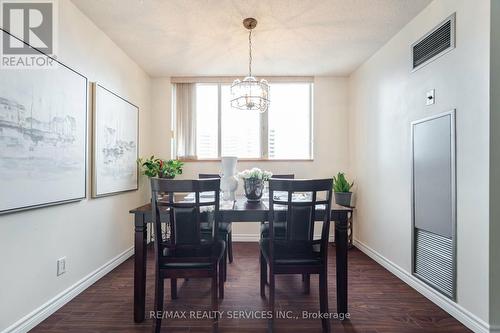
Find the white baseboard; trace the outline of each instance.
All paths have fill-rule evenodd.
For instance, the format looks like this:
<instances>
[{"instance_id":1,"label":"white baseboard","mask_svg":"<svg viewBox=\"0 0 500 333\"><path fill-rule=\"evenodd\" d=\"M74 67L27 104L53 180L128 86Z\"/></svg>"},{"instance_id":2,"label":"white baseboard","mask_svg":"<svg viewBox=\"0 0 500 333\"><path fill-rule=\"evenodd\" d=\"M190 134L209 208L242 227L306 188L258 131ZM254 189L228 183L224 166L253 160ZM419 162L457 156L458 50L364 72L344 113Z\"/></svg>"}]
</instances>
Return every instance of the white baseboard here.
<instances>
[{"instance_id":1,"label":"white baseboard","mask_svg":"<svg viewBox=\"0 0 500 333\"><path fill-rule=\"evenodd\" d=\"M134 254L134 247L131 247L106 263L54 297L44 304L5 329L2 333L23 333L29 331L82 292L122 263Z\"/></svg>"},{"instance_id":2,"label":"white baseboard","mask_svg":"<svg viewBox=\"0 0 500 333\"><path fill-rule=\"evenodd\" d=\"M259 233L245 234L234 234L233 232L232 237L232 241L235 242L258 242L260 239L260 235Z\"/></svg>"},{"instance_id":3,"label":"white baseboard","mask_svg":"<svg viewBox=\"0 0 500 333\"><path fill-rule=\"evenodd\" d=\"M473 314L458 304L445 297L416 278L399 266L389 260L365 244L355 239L353 242L356 247L389 271L427 298L459 321L474 332L483 333L489 333L498 332L498 328L489 327L489 324Z\"/></svg>"},{"instance_id":4,"label":"white baseboard","mask_svg":"<svg viewBox=\"0 0 500 333\"><path fill-rule=\"evenodd\" d=\"M232 237L232 241L235 242L258 242L260 239L260 235L259 233L255 233L253 234L233 234ZM334 241L334 236L330 235L329 239L331 243L332 242ZM314 238L317 239L321 237L320 235L315 235Z\"/></svg>"}]
</instances>

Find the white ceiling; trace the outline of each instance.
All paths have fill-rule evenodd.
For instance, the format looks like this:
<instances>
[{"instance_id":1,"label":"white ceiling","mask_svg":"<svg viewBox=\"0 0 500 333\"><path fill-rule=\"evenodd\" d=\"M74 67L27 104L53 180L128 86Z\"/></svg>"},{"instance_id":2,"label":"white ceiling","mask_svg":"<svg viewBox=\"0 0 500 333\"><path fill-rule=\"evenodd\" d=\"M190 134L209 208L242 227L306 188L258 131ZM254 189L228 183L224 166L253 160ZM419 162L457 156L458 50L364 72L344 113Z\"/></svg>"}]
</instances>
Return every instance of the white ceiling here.
<instances>
[{"instance_id":1,"label":"white ceiling","mask_svg":"<svg viewBox=\"0 0 500 333\"><path fill-rule=\"evenodd\" d=\"M348 75L377 50L428 4L432 0L71 0L133 59L152 76L242 75L247 72L248 50L247 32L241 24L244 17L255 17L259 23L253 34L254 70L255 75Z\"/></svg>"}]
</instances>

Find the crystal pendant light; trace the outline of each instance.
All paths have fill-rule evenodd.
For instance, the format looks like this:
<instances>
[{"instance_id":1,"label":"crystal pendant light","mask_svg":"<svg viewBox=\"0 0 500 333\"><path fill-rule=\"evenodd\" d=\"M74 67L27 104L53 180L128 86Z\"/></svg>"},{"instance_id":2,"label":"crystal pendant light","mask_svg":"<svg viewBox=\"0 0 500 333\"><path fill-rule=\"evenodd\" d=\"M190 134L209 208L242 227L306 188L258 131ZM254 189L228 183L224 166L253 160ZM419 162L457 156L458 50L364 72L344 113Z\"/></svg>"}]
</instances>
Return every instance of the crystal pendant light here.
<instances>
[{"instance_id":1,"label":"crystal pendant light","mask_svg":"<svg viewBox=\"0 0 500 333\"><path fill-rule=\"evenodd\" d=\"M242 21L244 26L249 32L249 75L242 80L236 79L231 86L231 93L232 97L231 102L231 107L243 110L256 110L262 113L268 109L269 101L269 86L267 81L263 79L259 81L254 77L252 75L252 30L257 26L257 20L253 18L247 18Z\"/></svg>"}]
</instances>

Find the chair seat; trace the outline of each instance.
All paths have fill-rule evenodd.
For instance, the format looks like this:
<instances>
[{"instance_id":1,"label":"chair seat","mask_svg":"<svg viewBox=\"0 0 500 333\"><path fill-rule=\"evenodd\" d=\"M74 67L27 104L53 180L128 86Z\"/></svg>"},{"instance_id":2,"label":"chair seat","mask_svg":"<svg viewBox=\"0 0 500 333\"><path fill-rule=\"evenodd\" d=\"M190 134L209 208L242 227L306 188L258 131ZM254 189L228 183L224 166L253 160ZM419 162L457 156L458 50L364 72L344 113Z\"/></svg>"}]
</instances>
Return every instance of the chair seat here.
<instances>
[{"instance_id":1,"label":"chair seat","mask_svg":"<svg viewBox=\"0 0 500 333\"><path fill-rule=\"evenodd\" d=\"M274 263L277 265L321 265L322 263L320 252L320 244L312 241L286 241L274 240ZM269 245L270 241L268 238L260 239L260 247L263 255L269 263Z\"/></svg>"},{"instance_id":2,"label":"chair seat","mask_svg":"<svg viewBox=\"0 0 500 333\"><path fill-rule=\"evenodd\" d=\"M276 239L284 239L286 234L286 222L274 222L274 226L275 236ZM261 224L261 237L264 238L269 238L269 224L270 223L266 222Z\"/></svg>"},{"instance_id":3,"label":"chair seat","mask_svg":"<svg viewBox=\"0 0 500 333\"><path fill-rule=\"evenodd\" d=\"M231 231L231 223L229 222L220 222L218 228L220 233L230 233ZM201 233L207 234L205 233L211 233L212 229L212 228L211 224L204 222L200 224Z\"/></svg>"},{"instance_id":4,"label":"chair seat","mask_svg":"<svg viewBox=\"0 0 500 333\"><path fill-rule=\"evenodd\" d=\"M204 263L202 262L198 263L192 262L194 263L165 263L161 265L161 268L174 269L197 269L209 268L211 267L211 263Z\"/></svg>"},{"instance_id":5,"label":"chair seat","mask_svg":"<svg viewBox=\"0 0 500 333\"><path fill-rule=\"evenodd\" d=\"M194 261L178 262L168 262L169 258L181 259L185 257L194 258L198 257L201 258L213 257L217 258L217 262L220 261L224 253L226 245L225 241L219 240L215 243L208 241L202 241L200 245L195 247L178 245L175 250L175 252L168 248L163 248L163 257L167 262L161 263L161 268L178 269L210 268L213 263L201 261L199 262Z\"/></svg>"}]
</instances>

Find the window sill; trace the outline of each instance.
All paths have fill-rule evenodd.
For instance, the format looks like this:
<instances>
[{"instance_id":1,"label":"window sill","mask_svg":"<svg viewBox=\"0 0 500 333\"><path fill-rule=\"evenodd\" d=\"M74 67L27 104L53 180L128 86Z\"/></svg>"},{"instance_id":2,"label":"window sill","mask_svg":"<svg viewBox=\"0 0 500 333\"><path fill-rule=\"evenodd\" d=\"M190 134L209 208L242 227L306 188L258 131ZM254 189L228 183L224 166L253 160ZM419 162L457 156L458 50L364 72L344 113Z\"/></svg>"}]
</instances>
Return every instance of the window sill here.
<instances>
[{"instance_id":1,"label":"window sill","mask_svg":"<svg viewBox=\"0 0 500 333\"><path fill-rule=\"evenodd\" d=\"M249 158L238 158L238 162L312 162L315 160L313 159L265 159L257 158L253 159ZM219 158L216 158L212 159L178 159L182 162L219 162L222 160Z\"/></svg>"}]
</instances>

